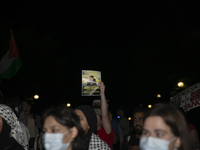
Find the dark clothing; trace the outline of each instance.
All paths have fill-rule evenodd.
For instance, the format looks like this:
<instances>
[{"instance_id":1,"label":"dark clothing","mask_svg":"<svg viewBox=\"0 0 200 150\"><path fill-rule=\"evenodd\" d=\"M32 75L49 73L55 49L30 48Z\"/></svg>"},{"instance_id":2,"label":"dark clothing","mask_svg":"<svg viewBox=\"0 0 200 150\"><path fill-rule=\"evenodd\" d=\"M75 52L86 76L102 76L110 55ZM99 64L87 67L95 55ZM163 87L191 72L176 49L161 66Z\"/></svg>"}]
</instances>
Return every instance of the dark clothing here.
<instances>
[{"instance_id":1,"label":"dark clothing","mask_svg":"<svg viewBox=\"0 0 200 150\"><path fill-rule=\"evenodd\" d=\"M119 127L117 122L114 118L113 120L112 118L111 123L113 129L113 133L114 131L113 135L114 137L114 132L118 137L118 139L117 143L113 144L113 150L119 150L120 148L120 136Z\"/></svg>"},{"instance_id":2,"label":"dark clothing","mask_svg":"<svg viewBox=\"0 0 200 150\"><path fill-rule=\"evenodd\" d=\"M87 120L89 127L90 127L86 135L85 136L86 142L87 140L88 148L89 146L89 145L92 134L93 133L97 131L97 119L96 114L94 110L91 106L87 105L82 105L75 108L76 109L81 110L85 116Z\"/></svg>"},{"instance_id":3,"label":"dark clothing","mask_svg":"<svg viewBox=\"0 0 200 150\"><path fill-rule=\"evenodd\" d=\"M90 138L92 134L93 133L97 131L97 119L96 114L94 110L91 106L87 105L82 105L77 107L74 109L78 109L82 111L86 118L89 126L90 127L89 130L85 136Z\"/></svg>"},{"instance_id":4,"label":"dark clothing","mask_svg":"<svg viewBox=\"0 0 200 150\"><path fill-rule=\"evenodd\" d=\"M20 112L19 121L21 122L27 127L28 122L27 115L23 110Z\"/></svg>"},{"instance_id":5,"label":"dark clothing","mask_svg":"<svg viewBox=\"0 0 200 150\"><path fill-rule=\"evenodd\" d=\"M136 138L136 134L134 134L130 136L130 139L128 142L128 138L129 136L126 136L124 139L122 146L122 150L131 150L132 147L137 146L139 147L139 140L140 139Z\"/></svg>"},{"instance_id":6,"label":"dark clothing","mask_svg":"<svg viewBox=\"0 0 200 150\"><path fill-rule=\"evenodd\" d=\"M86 85L87 86L97 86L97 83L93 81L88 81Z\"/></svg>"},{"instance_id":7,"label":"dark clothing","mask_svg":"<svg viewBox=\"0 0 200 150\"><path fill-rule=\"evenodd\" d=\"M0 146L0 150L24 150L23 146L18 143L14 138L10 136L11 128L3 118L2 117L3 122L3 126L1 131L0 134L0 139L1 143Z\"/></svg>"},{"instance_id":8,"label":"dark clothing","mask_svg":"<svg viewBox=\"0 0 200 150\"><path fill-rule=\"evenodd\" d=\"M112 119L111 122L112 127L114 132L119 136L120 132L119 134L119 127L117 121L114 119Z\"/></svg>"}]
</instances>

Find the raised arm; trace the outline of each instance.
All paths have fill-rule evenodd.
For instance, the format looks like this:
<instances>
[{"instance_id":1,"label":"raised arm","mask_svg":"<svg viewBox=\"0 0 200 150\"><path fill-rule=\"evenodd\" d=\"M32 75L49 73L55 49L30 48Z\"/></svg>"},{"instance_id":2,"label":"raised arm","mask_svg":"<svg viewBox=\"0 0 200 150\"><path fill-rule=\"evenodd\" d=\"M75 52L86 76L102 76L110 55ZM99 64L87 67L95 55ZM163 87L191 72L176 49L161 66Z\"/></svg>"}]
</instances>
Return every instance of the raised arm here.
<instances>
[{"instance_id":1,"label":"raised arm","mask_svg":"<svg viewBox=\"0 0 200 150\"><path fill-rule=\"evenodd\" d=\"M108 116L107 103L105 95L105 86L103 82L100 82L99 86L101 93L101 106L102 116L102 120L103 126L107 134L110 134L111 132L111 124Z\"/></svg>"}]
</instances>

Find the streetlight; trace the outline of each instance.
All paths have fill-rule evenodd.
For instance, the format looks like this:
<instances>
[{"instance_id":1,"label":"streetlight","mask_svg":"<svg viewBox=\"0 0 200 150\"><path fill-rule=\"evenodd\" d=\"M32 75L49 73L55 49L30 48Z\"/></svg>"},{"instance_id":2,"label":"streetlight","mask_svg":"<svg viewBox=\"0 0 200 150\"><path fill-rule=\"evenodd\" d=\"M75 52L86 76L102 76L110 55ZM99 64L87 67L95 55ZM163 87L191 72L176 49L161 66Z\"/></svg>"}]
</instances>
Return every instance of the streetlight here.
<instances>
[{"instance_id":1,"label":"streetlight","mask_svg":"<svg viewBox=\"0 0 200 150\"><path fill-rule=\"evenodd\" d=\"M177 83L178 87L183 87L184 85L184 83L183 82L179 82Z\"/></svg>"},{"instance_id":2,"label":"streetlight","mask_svg":"<svg viewBox=\"0 0 200 150\"><path fill-rule=\"evenodd\" d=\"M153 105L148 105L148 108L151 108L152 106Z\"/></svg>"},{"instance_id":3,"label":"streetlight","mask_svg":"<svg viewBox=\"0 0 200 150\"><path fill-rule=\"evenodd\" d=\"M39 95L35 94L34 97L34 99L39 99Z\"/></svg>"},{"instance_id":4,"label":"streetlight","mask_svg":"<svg viewBox=\"0 0 200 150\"><path fill-rule=\"evenodd\" d=\"M157 94L157 98L160 98L162 96L159 94Z\"/></svg>"},{"instance_id":5,"label":"streetlight","mask_svg":"<svg viewBox=\"0 0 200 150\"><path fill-rule=\"evenodd\" d=\"M72 105L69 103L68 102L66 106L69 107Z\"/></svg>"}]
</instances>

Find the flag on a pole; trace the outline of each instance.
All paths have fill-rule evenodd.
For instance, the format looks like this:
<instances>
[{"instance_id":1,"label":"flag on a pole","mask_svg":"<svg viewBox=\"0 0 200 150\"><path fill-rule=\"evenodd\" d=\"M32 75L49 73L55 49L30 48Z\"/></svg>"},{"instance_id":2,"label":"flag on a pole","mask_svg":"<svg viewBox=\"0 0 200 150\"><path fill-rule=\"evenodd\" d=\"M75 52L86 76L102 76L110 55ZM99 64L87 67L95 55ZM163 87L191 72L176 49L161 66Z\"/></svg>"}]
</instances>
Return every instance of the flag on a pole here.
<instances>
[{"instance_id":1,"label":"flag on a pole","mask_svg":"<svg viewBox=\"0 0 200 150\"><path fill-rule=\"evenodd\" d=\"M6 78L6 79L10 79L19 71L22 66L22 62L20 56L15 40L12 32L11 31L11 35L10 46L8 52L4 55L0 62L0 81L1 83L1 79Z\"/></svg>"}]
</instances>

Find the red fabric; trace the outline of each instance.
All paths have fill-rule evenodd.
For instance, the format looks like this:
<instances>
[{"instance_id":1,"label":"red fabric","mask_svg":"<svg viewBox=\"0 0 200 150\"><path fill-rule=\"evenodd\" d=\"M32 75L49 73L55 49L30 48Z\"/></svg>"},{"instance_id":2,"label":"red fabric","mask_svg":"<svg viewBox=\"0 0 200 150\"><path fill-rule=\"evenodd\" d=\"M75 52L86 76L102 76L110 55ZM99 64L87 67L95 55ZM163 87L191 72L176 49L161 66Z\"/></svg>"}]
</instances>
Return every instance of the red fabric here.
<instances>
[{"instance_id":1,"label":"red fabric","mask_svg":"<svg viewBox=\"0 0 200 150\"><path fill-rule=\"evenodd\" d=\"M19 57L20 56L16 43L14 38L13 33L11 33L11 37L9 51L9 56L8 57L9 59Z\"/></svg>"},{"instance_id":2,"label":"red fabric","mask_svg":"<svg viewBox=\"0 0 200 150\"><path fill-rule=\"evenodd\" d=\"M113 144L113 130L111 125L111 133L109 134L107 134L104 128L103 129L103 125L101 129L97 131L97 133L100 138L101 139L107 143L110 147L112 150Z\"/></svg>"},{"instance_id":3,"label":"red fabric","mask_svg":"<svg viewBox=\"0 0 200 150\"><path fill-rule=\"evenodd\" d=\"M195 126L189 123L189 131L196 130Z\"/></svg>"}]
</instances>

